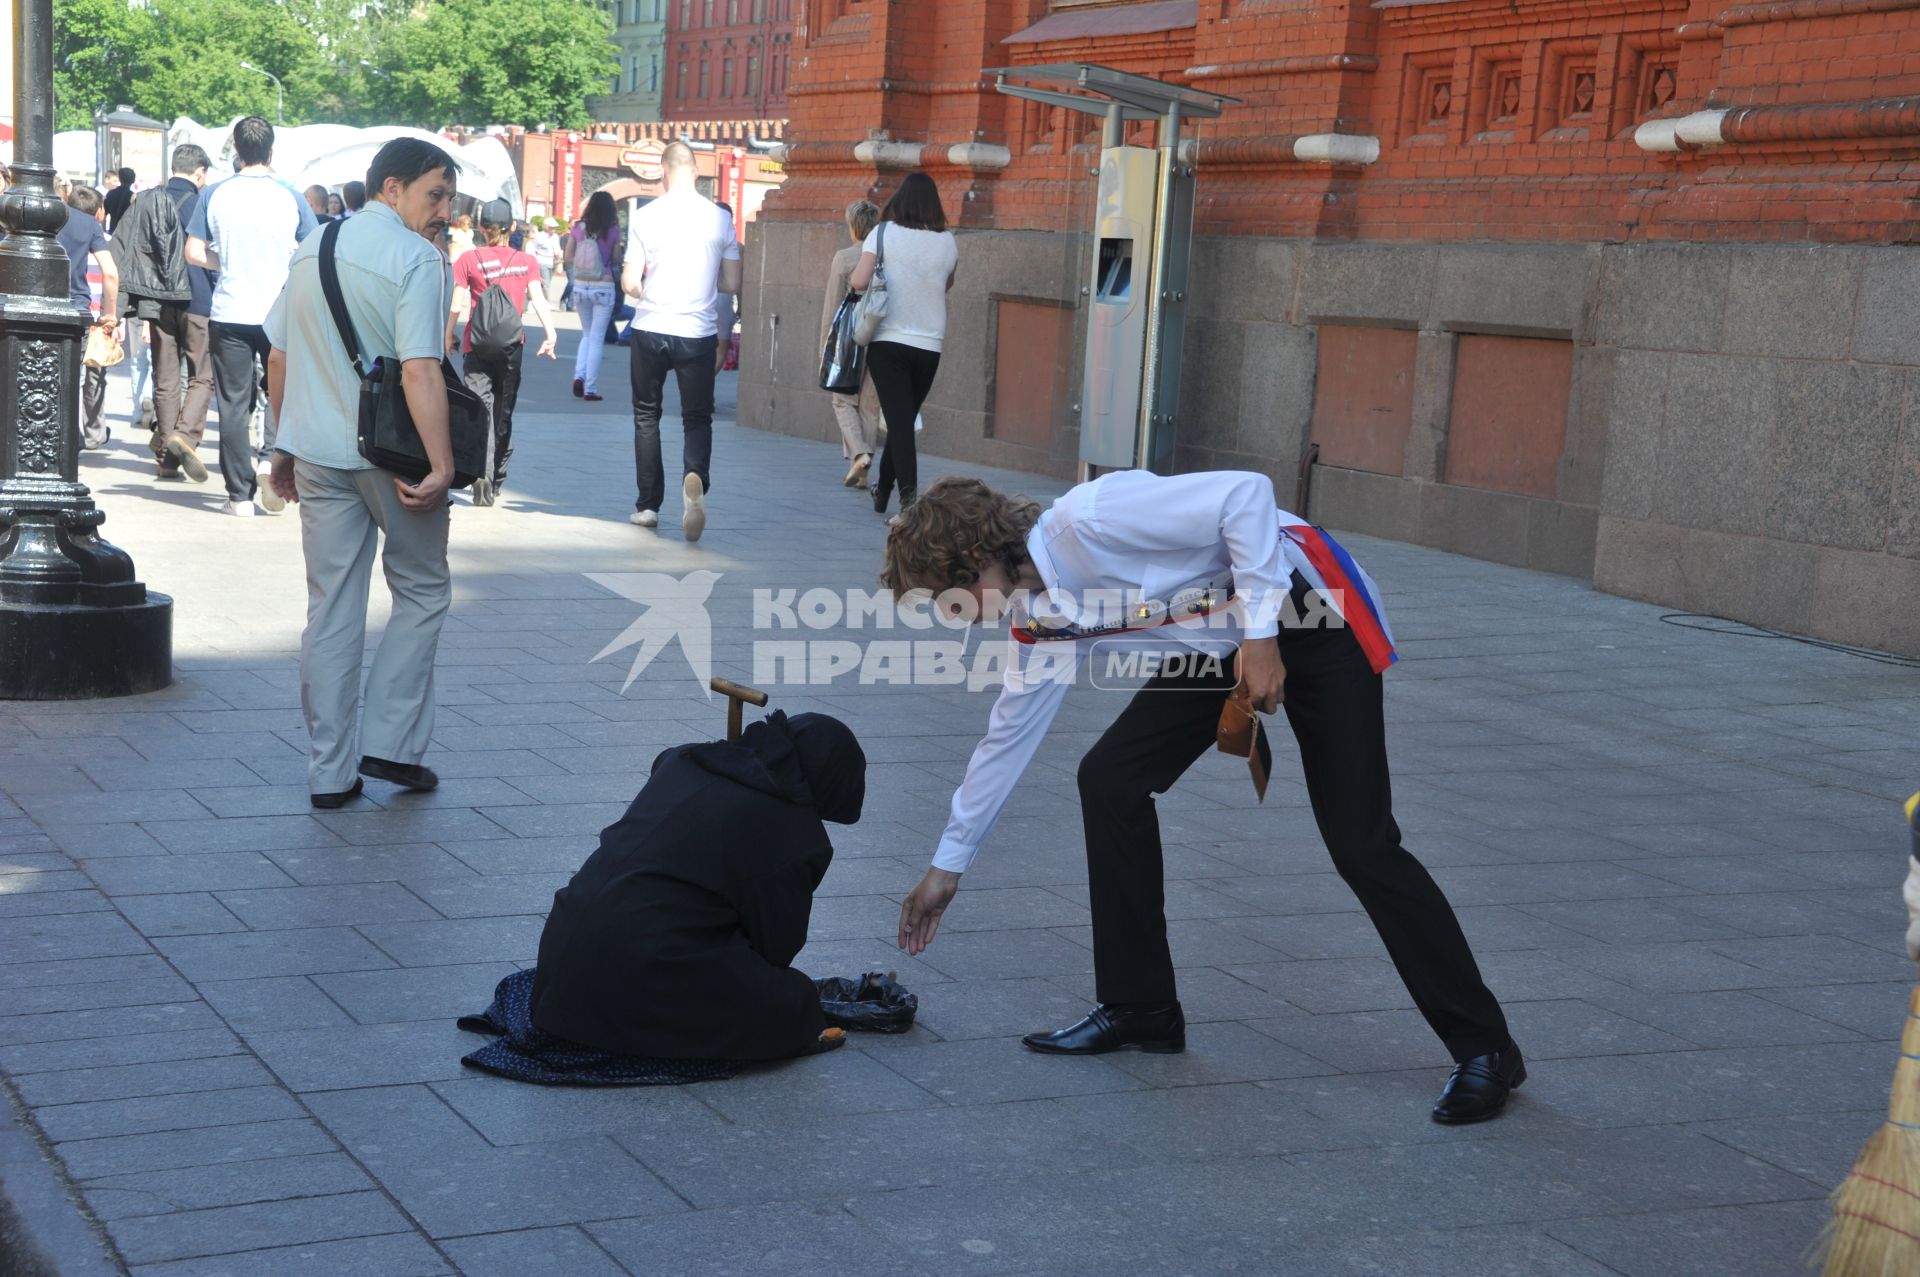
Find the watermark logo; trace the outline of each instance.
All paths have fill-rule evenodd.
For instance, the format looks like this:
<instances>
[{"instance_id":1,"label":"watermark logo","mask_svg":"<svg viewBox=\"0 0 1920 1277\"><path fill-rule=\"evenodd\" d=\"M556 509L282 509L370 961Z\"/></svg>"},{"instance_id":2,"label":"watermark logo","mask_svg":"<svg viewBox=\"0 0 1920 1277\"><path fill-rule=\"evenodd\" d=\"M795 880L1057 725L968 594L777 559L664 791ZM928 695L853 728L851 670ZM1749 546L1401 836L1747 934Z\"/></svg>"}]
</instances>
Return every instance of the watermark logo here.
<instances>
[{"instance_id":1,"label":"watermark logo","mask_svg":"<svg viewBox=\"0 0 1920 1277\"><path fill-rule=\"evenodd\" d=\"M629 647L638 646L621 689L623 693L676 638L698 686L710 697L709 683L712 677L712 623L706 604L722 573L699 569L678 578L662 573L588 573L588 579L618 595L644 606L643 614L591 659L595 662Z\"/></svg>"}]
</instances>

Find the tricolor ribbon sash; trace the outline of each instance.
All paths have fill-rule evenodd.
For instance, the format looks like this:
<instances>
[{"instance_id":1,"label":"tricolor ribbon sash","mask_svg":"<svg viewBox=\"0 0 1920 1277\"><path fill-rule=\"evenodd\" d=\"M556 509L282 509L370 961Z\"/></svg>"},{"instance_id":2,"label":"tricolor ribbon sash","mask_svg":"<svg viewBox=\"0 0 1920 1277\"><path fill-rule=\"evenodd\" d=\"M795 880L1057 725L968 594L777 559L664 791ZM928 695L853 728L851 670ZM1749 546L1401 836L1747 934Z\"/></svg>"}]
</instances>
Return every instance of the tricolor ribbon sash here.
<instances>
[{"instance_id":1,"label":"tricolor ribbon sash","mask_svg":"<svg viewBox=\"0 0 1920 1277\"><path fill-rule=\"evenodd\" d=\"M1399 658L1381 622L1375 599L1361 583L1363 578L1357 565L1346 550L1333 538L1317 527L1306 525L1282 527L1282 534L1299 547L1321 578L1325 589L1339 600L1343 618L1354 634L1375 673L1382 673Z\"/></svg>"}]
</instances>

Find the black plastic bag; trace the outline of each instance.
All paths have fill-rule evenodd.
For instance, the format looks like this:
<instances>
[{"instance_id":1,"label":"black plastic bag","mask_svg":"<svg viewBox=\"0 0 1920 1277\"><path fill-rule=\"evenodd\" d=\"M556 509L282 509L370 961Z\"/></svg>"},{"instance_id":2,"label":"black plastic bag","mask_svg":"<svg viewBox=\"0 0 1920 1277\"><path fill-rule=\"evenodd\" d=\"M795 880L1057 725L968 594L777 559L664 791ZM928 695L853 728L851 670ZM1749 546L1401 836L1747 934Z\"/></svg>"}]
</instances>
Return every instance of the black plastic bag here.
<instances>
[{"instance_id":1,"label":"black plastic bag","mask_svg":"<svg viewBox=\"0 0 1920 1277\"><path fill-rule=\"evenodd\" d=\"M891 972L869 972L858 978L834 977L815 979L828 1025L847 1029L885 1033L902 1033L912 1026L917 1010L917 997L899 984Z\"/></svg>"},{"instance_id":2,"label":"black plastic bag","mask_svg":"<svg viewBox=\"0 0 1920 1277\"><path fill-rule=\"evenodd\" d=\"M866 372L867 348L855 341L856 311L859 294L849 293L836 311L823 348L820 376L820 389L841 394L859 394Z\"/></svg>"}]
</instances>

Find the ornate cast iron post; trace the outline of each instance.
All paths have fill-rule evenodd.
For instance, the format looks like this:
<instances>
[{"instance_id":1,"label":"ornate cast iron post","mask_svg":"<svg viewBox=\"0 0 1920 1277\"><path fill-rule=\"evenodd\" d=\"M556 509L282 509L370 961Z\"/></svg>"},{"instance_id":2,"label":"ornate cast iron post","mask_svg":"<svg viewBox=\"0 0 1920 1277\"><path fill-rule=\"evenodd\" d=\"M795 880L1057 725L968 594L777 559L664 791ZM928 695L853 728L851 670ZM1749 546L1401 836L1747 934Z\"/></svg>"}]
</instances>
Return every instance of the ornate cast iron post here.
<instances>
[{"instance_id":1,"label":"ornate cast iron post","mask_svg":"<svg viewBox=\"0 0 1920 1277\"><path fill-rule=\"evenodd\" d=\"M0 246L0 699L57 699L134 694L164 688L171 680L171 600L138 582L131 557L98 536L104 517L78 479L78 423L82 344L90 320L69 301L67 256L55 240L67 217L53 186L52 0L14 0L16 156L12 184L0 201L7 238Z\"/></svg>"}]
</instances>

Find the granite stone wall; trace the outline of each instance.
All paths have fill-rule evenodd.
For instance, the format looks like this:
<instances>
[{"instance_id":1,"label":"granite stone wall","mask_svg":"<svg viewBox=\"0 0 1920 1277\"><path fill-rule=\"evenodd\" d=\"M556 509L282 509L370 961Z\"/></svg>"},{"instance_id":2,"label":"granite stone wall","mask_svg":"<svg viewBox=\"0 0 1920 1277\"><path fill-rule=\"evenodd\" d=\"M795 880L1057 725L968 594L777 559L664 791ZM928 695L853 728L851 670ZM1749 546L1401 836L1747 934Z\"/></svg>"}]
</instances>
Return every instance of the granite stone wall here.
<instances>
[{"instance_id":1,"label":"granite stone wall","mask_svg":"<svg viewBox=\"0 0 1920 1277\"><path fill-rule=\"evenodd\" d=\"M1920 652L1920 255L1905 247L1670 243L1501 245L1318 242L1234 237L1198 240L1176 460L1180 469L1255 468L1273 476L1282 501L1323 523L1584 578L1614 593L1901 652ZM1001 304L1014 301L1077 306L1087 267L1084 235L980 230L964 234L949 335L921 446L944 457L1065 476L1075 471L1080 345L1002 354L996 337ZM825 264L845 235L833 226L773 222L756 225L749 252L740 410L742 423L823 439L838 438L825 397L814 389ZM1049 422L997 423L998 380L1026 361L1050 372L1064 359L1072 370ZM1311 443L1351 465L1316 464L1303 486L1300 460ZM1381 378L1410 380L1412 393L1368 393L1370 360Z\"/></svg>"}]
</instances>

